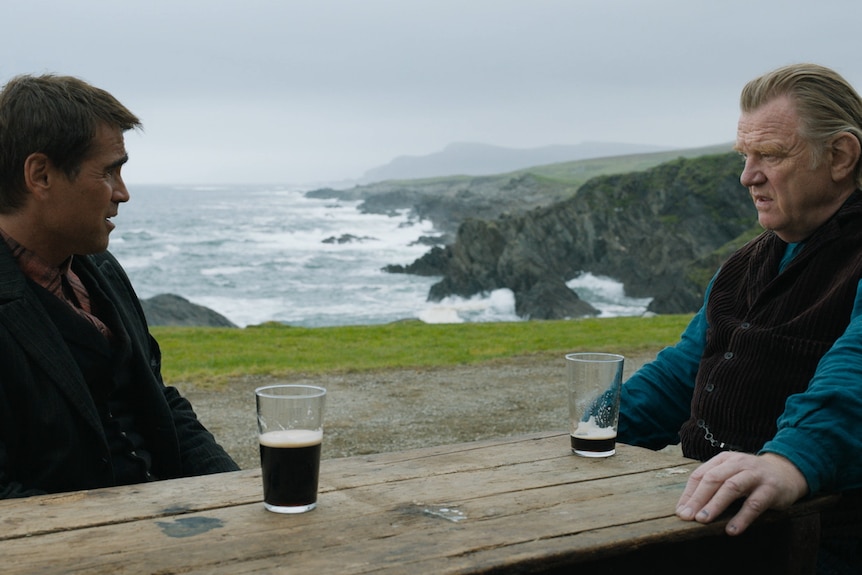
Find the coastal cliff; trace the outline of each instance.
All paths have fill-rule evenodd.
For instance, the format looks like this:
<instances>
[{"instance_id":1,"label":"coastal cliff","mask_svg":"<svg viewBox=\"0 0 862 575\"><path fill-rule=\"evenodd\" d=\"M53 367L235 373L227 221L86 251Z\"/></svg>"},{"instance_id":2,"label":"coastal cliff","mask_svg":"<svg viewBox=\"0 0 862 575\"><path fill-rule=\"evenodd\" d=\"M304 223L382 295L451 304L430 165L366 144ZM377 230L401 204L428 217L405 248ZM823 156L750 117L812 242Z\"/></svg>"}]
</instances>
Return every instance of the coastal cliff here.
<instances>
[{"instance_id":1,"label":"coastal cliff","mask_svg":"<svg viewBox=\"0 0 862 575\"><path fill-rule=\"evenodd\" d=\"M569 198L587 181L598 176L642 171L682 157L690 158L729 152L732 144L721 144L708 147L577 160L531 167L501 174L477 176L456 175L433 178L402 180L390 180L360 185L347 189L322 188L306 192L307 197L361 202L358 209L363 213L386 214L407 213L412 220L430 220L439 234L436 238L425 238L424 243L451 244L461 224L468 218L491 220L507 214L518 214L540 207L544 207Z\"/></svg>"},{"instance_id":2,"label":"coastal cliff","mask_svg":"<svg viewBox=\"0 0 862 575\"><path fill-rule=\"evenodd\" d=\"M518 315L525 318L550 319L585 316L597 313L565 284L584 271L622 281L628 296L653 298L648 310L657 313L690 313L700 308L706 283L726 254L757 233L756 214L746 189L739 183L740 162L736 153L687 158L680 158L643 171L592 178L566 199L526 211L492 214L492 218L467 217L458 227L453 243L432 248L427 254L408 266L386 266L388 272L443 276L430 290L429 300L436 301L451 295L466 297L502 288L514 291Z\"/></svg>"}]
</instances>

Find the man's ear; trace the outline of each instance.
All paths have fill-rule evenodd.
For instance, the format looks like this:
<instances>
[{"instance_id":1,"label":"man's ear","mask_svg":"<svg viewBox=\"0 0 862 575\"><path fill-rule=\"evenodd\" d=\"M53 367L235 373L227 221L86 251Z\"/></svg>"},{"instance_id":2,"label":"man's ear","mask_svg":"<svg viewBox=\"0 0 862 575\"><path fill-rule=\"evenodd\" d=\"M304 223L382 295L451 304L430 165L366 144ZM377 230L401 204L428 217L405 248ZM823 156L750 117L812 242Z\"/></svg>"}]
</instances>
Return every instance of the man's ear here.
<instances>
[{"instance_id":1,"label":"man's ear","mask_svg":"<svg viewBox=\"0 0 862 575\"><path fill-rule=\"evenodd\" d=\"M24 181L25 185L30 192L40 197L47 193L50 187L55 171L49 158L43 153L33 153L26 158L24 164Z\"/></svg>"},{"instance_id":2,"label":"man's ear","mask_svg":"<svg viewBox=\"0 0 862 575\"><path fill-rule=\"evenodd\" d=\"M862 146L857 138L852 134L848 132L844 132L833 138L830 149L831 155L831 165L833 181L842 181L847 178L853 178L856 166L862 156Z\"/></svg>"}]
</instances>

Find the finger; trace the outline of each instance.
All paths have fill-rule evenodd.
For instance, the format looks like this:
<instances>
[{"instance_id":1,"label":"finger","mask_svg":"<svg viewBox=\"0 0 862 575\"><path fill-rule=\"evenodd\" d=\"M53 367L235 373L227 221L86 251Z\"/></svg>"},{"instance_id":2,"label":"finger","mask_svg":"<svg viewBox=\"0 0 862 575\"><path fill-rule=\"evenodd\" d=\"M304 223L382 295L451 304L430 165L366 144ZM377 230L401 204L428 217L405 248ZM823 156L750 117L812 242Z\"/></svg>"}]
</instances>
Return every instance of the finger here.
<instances>
[{"instance_id":1,"label":"finger","mask_svg":"<svg viewBox=\"0 0 862 575\"><path fill-rule=\"evenodd\" d=\"M725 458L722 454L711 459L699 467L691 474L677 503L676 513L682 520L691 521L721 487L728 473L735 473L735 470L725 471L721 466Z\"/></svg>"},{"instance_id":2,"label":"finger","mask_svg":"<svg viewBox=\"0 0 862 575\"><path fill-rule=\"evenodd\" d=\"M701 523L710 523L723 513L735 502L745 495L755 485L747 478L747 474L739 473L725 480L713 493L709 498L700 498L697 493L688 506L695 510L694 519Z\"/></svg>"},{"instance_id":3,"label":"finger","mask_svg":"<svg viewBox=\"0 0 862 575\"><path fill-rule=\"evenodd\" d=\"M699 486L703 476L703 473L698 473L701 469L699 468L691 474L679 499L677 505L678 509L687 504L694 494Z\"/></svg>"},{"instance_id":4,"label":"finger","mask_svg":"<svg viewBox=\"0 0 862 575\"><path fill-rule=\"evenodd\" d=\"M696 484L693 484L693 480L690 478L686 485L683 493L677 503L676 514L681 518L685 520L691 520L693 517L693 512L689 505L690 498L693 495L696 488Z\"/></svg>"},{"instance_id":5,"label":"finger","mask_svg":"<svg viewBox=\"0 0 862 575\"><path fill-rule=\"evenodd\" d=\"M677 516L684 520L693 520L695 515L700 508L696 506L691 502L700 484L700 480L691 477L688 481L682 495L678 501L676 509Z\"/></svg>"},{"instance_id":6,"label":"finger","mask_svg":"<svg viewBox=\"0 0 862 575\"><path fill-rule=\"evenodd\" d=\"M708 473L723 461L723 456L721 454L702 464L692 472L680 497L677 504L677 514L684 519L692 519L696 511L691 508L692 499L701 487L702 482ZM719 485L715 485L716 490Z\"/></svg>"},{"instance_id":7,"label":"finger","mask_svg":"<svg viewBox=\"0 0 862 575\"><path fill-rule=\"evenodd\" d=\"M755 486L751 474L740 471L734 466L728 465L705 469L701 477L694 473L689 482L692 489L687 485L686 492L677 507L677 515L684 520L696 520L703 523L711 522L722 513L732 504Z\"/></svg>"},{"instance_id":8,"label":"finger","mask_svg":"<svg viewBox=\"0 0 862 575\"><path fill-rule=\"evenodd\" d=\"M744 532L769 506L762 498L759 490L755 490L745 501L738 512L734 515L728 523L725 530L728 535L738 535Z\"/></svg>"}]
</instances>

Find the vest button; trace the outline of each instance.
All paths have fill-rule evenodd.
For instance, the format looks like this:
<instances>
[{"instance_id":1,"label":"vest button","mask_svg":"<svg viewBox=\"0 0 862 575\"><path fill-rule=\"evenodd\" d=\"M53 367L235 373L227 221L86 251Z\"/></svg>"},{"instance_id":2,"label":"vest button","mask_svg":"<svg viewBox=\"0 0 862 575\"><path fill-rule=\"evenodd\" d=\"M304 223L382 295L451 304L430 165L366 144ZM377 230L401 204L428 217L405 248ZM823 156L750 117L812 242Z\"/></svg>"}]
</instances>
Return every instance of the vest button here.
<instances>
[{"instance_id":1,"label":"vest button","mask_svg":"<svg viewBox=\"0 0 862 575\"><path fill-rule=\"evenodd\" d=\"M708 384L707 384L705 388L707 392L712 392L714 389L714 384L710 383Z\"/></svg>"},{"instance_id":2,"label":"vest button","mask_svg":"<svg viewBox=\"0 0 862 575\"><path fill-rule=\"evenodd\" d=\"M740 325L741 329L747 330L751 327L751 324L748 322L744 322Z\"/></svg>"},{"instance_id":3,"label":"vest button","mask_svg":"<svg viewBox=\"0 0 862 575\"><path fill-rule=\"evenodd\" d=\"M724 354L724 359L729 360L733 358L734 356L733 352L732 352L729 351Z\"/></svg>"}]
</instances>

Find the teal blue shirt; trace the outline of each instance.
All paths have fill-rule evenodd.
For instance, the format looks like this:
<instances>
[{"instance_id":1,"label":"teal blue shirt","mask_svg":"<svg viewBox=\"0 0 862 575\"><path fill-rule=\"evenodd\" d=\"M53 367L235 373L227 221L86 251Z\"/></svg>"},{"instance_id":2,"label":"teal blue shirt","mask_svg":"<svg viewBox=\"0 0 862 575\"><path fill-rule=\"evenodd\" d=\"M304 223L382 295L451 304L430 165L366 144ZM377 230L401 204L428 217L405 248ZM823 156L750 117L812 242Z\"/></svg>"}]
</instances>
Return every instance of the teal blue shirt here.
<instances>
[{"instance_id":1,"label":"teal blue shirt","mask_svg":"<svg viewBox=\"0 0 862 575\"><path fill-rule=\"evenodd\" d=\"M789 397L785 404L785 410L778 420L776 434L760 451L780 454L792 462L805 476L811 493L832 490L840 491L862 487L862 358L862 282L860 280L849 324L844 333L822 358L806 391ZM679 442L678 431L690 414L690 405L696 374L706 341L707 325L704 306L695 315L675 346L662 350L654 361L639 369L623 386L618 439L622 442L656 449ZM803 244L789 244L780 266L780 272L794 258ZM708 299L712 283L709 284L704 301Z\"/></svg>"}]
</instances>

